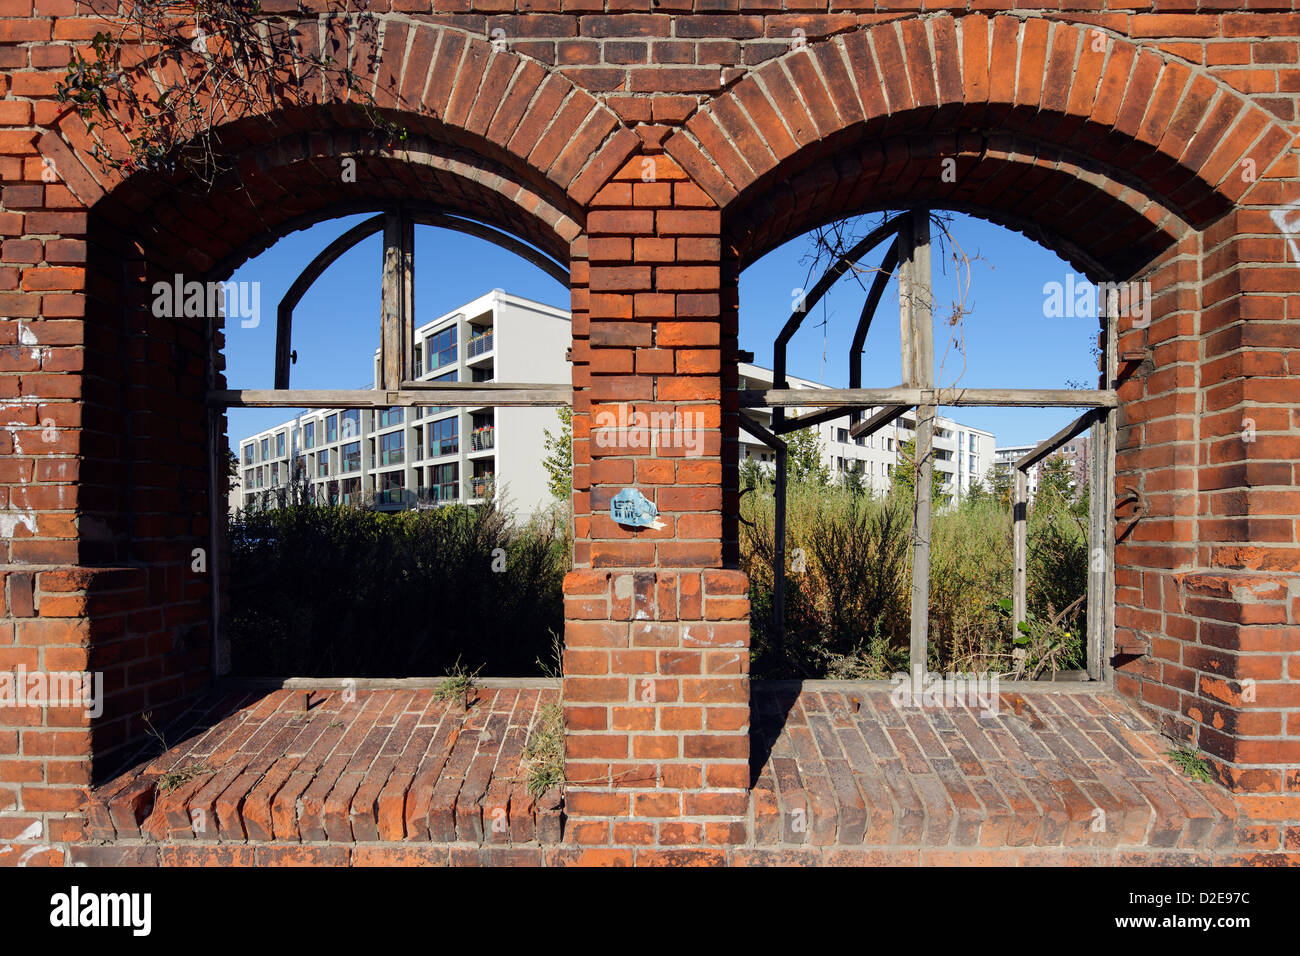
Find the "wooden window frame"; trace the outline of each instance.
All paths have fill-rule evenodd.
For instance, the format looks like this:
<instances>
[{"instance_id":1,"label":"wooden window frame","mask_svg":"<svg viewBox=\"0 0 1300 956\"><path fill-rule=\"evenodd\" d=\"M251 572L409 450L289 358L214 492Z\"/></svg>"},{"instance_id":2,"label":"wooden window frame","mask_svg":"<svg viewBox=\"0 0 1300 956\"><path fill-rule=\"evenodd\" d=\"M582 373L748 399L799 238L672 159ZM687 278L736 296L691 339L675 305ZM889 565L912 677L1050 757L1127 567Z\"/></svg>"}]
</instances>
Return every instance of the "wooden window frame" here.
<instances>
[{"instance_id":1,"label":"wooden window frame","mask_svg":"<svg viewBox=\"0 0 1300 956\"><path fill-rule=\"evenodd\" d=\"M775 341L773 388L740 391L740 408L771 408L773 427L769 430L742 412L739 426L772 448L776 453L775 524L773 615L778 648L784 645L784 588L787 466L786 445L781 435L850 414L852 438L867 436L909 411L916 410L916 497L912 531L910 666L914 683L924 679L928 655L930 545L932 520L931 484L935 420L939 406L1070 407L1087 409L1084 414L1015 463L1013 487L1013 635L1027 616L1027 470L1082 432L1091 428L1089 473L1090 493L1086 674L1091 681L1111 681L1114 646L1114 492L1117 385L1116 321L1119 297L1113 287L1102 309L1101 389L1025 389L939 388L934 380L933 299L929 208L910 209L889 219L839 258L797 307ZM857 261L890 236L895 237L874 279L856 329L850 354L848 389L790 389L786 374L786 345L813 306ZM902 384L893 388L861 388L861 360L866 335L886 285L896 268L899 276ZM786 418L786 409L814 408L809 414Z\"/></svg>"}]
</instances>

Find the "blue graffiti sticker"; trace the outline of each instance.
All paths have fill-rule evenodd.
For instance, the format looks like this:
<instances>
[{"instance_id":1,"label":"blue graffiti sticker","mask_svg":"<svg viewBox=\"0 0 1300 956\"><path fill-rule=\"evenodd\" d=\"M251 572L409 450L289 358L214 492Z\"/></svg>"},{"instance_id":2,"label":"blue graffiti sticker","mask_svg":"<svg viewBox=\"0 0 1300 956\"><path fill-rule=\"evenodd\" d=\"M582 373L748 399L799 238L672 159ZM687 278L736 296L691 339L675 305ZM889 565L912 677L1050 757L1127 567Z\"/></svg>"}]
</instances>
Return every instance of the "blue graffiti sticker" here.
<instances>
[{"instance_id":1,"label":"blue graffiti sticker","mask_svg":"<svg viewBox=\"0 0 1300 956\"><path fill-rule=\"evenodd\" d=\"M638 527L663 528L663 523L657 520L658 514L656 506L637 490L626 487L611 499L611 516L615 522L622 525Z\"/></svg>"}]
</instances>

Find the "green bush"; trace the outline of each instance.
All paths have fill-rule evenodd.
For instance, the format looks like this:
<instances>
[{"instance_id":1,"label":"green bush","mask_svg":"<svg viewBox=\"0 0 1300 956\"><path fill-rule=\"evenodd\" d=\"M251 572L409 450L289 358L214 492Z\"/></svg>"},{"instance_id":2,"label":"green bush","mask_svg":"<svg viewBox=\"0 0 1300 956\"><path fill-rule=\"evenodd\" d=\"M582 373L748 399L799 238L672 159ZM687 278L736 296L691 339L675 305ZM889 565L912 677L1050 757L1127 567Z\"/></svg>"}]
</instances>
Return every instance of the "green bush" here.
<instances>
[{"instance_id":1,"label":"green bush","mask_svg":"<svg viewBox=\"0 0 1300 956\"><path fill-rule=\"evenodd\" d=\"M569 567L571 543L562 529L567 523L551 515L518 527L496 507L447 506L429 510L386 513L339 507L301 505L237 515L230 525L230 631L234 672L247 676L364 677L438 676L449 672L459 658L489 674L521 676L535 673L551 648L551 633L563 631L562 578Z\"/></svg>"},{"instance_id":2,"label":"green bush","mask_svg":"<svg viewBox=\"0 0 1300 956\"><path fill-rule=\"evenodd\" d=\"M772 618L774 499L769 485L742 496L741 561L750 578L753 674L766 677L882 679L909 667L912 511L905 495L874 497L839 488L793 482L788 489L784 642L779 637ZM1010 597L1012 586L1012 524L1009 510L990 495L935 512L932 522L928 668L933 671L1014 671L1025 656L1026 672L1071 669L1084 666L1083 603L1071 604L1086 592L1088 557L1086 525L1078 512L1087 505L1051 497L1029 509L1027 602L1036 638L1026 646L997 602Z\"/></svg>"}]
</instances>

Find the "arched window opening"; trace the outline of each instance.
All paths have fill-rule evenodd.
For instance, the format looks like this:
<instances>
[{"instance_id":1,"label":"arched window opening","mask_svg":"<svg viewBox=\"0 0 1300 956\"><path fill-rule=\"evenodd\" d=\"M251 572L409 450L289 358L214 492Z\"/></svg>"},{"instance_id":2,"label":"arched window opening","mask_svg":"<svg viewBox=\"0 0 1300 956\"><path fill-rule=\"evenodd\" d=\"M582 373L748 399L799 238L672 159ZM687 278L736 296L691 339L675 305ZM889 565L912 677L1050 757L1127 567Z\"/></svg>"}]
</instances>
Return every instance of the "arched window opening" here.
<instances>
[{"instance_id":1,"label":"arched window opening","mask_svg":"<svg viewBox=\"0 0 1300 956\"><path fill-rule=\"evenodd\" d=\"M277 303L275 324L246 319L238 308L226 310L227 378L238 384L271 383L275 387L214 389L208 397L214 416L227 415L229 444L213 474L229 474L228 522L212 530L226 588L213 602L227 671L237 676L263 678L436 677L457 673L528 677L552 665L553 637L562 627L561 580L571 565L571 518L547 477L547 441L567 443L563 412L571 402L567 268L540 250L484 223L413 204L318 224L277 244L239 269L225 287L267 306Z\"/></svg>"},{"instance_id":2,"label":"arched window opening","mask_svg":"<svg viewBox=\"0 0 1300 956\"><path fill-rule=\"evenodd\" d=\"M1114 521L1106 513L1114 466L1113 414L1119 365L1114 343L1114 317L1143 308L1144 297L1102 281L1096 285L1041 248L981 221L920 208L833 223L783 246L742 277L742 362L740 373L741 559L751 578L756 676L886 679L910 673L914 689L929 676L996 672L1002 680L1104 680L1112 647ZM976 246L997 230L996 261L986 262ZM752 361L773 331L770 372ZM1001 283L986 281L1001 268L1009 273Z\"/></svg>"}]
</instances>

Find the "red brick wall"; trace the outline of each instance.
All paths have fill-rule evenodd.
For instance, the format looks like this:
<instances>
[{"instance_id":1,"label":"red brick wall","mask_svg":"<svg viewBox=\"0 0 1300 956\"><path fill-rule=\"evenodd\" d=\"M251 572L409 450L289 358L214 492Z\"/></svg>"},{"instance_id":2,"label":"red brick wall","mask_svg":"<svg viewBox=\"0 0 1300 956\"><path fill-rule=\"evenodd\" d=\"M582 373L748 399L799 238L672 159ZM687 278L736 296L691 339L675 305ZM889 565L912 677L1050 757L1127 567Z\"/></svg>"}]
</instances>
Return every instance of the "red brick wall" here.
<instances>
[{"instance_id":1,"label":"red brick wall","mask_svg":"<svg viewBox=\"0 0 1300 956\"><path fill-rule=\"evenodd\" d=\"M400 110L412 134L402 157L377 153L357 132L365 120L321 90L287 89L275 124L239 119L226 131L245 183L188 198L143 175L127 181L98 169L82 124L61 114L52 94L71 50L102 26L72 0L2 0L0 13L0 398L8 416L0 433L5 579L0 666L103 668L115 699L93 731L55 710L0 713L0 809L35 823L53 844L73 837L92 765L139 732L139 714L178 702L208 677L207 580L188 571L192 547L204 546L208 506L203 455L203 329L192 322L153 319L145 285L158 277L216 278L284 232L344 209L414 195L489 220L573 262L576 570L566 583L571 813L583 841L674 844L733 840L746 784L747 611L734 561L737 271L766 250L826 219L915 199L978 213L1035 236L1099 278L1149 277L1156 295L1150 327L1125 326L1121 348L1146 350L1122 389L1118 486L1138 492L1145 514L1117 551L1118 639L1150 653L1120 660L1116 685L1217 761L1234 786L1264 791L1300 787L1300 707L1295 678L1300 599L1295 345L1300 271L1269 214L1296 200L1300 19L1289 0L1205 13L1192 2L1118 13L1067 3L1002 15L952 3L918 17L919 4L829 6L809 0L535 0L396 0L375 5L383 20L371 86L380 105ZM707 440L699 457L594 445L594 416L616 404L696 415ZM633 534L609 522L608 497L626 485L657 501L665 527ZM339 186L342 157L358 159L357 184ZM956 183L937 175L942 158L957 159ZM266 11L295 11L298 0L266 0Z\"/></svg>"}]
</instances>

